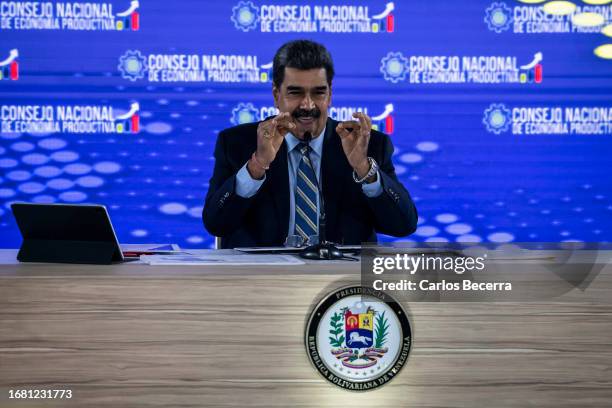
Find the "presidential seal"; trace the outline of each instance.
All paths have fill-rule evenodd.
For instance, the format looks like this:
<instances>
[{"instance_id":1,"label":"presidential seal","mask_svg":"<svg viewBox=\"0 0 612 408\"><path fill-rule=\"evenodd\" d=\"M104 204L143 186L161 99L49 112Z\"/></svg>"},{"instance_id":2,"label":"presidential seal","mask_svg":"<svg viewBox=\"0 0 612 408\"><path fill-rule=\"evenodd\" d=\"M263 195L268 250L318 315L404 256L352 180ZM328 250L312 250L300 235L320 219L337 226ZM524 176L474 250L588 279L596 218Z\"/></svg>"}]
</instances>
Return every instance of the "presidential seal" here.
<instances>
[{"instance_id":1,"label":"presidential seal","mask_svg":"<svg viewBox=\"0 0 612 408\"><path fill-rule=\"evenodd\" d=\"M387 294L367 287L352 286L340 289L326 296L313 311L307 324L305 341L308 354L313 365L327 380L338 386L349 390L362 391L369 390L382 386L398 375L407 360L411 345L411 331L408 318L400 304Z\"/></svg>"}]
</instances>

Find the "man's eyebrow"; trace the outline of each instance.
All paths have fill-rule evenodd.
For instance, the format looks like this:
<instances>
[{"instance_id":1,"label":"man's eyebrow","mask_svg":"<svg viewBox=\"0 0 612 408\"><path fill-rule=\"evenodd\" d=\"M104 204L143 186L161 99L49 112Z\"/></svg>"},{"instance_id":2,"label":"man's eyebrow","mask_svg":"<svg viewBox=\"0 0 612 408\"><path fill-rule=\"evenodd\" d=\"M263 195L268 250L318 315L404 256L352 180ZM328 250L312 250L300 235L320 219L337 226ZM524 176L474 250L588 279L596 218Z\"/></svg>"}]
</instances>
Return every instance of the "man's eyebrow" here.
<instances>
[{"instance_id":1,"label":"man's eyebrow","mask_svg":"<svg viewBox=\"0 0 612 408\"><path fill-rule=\"evenodd\" d=\"M303 91L304 89L304 87L302 87L294 85L290 85L286 87L288 91ZM321 85L323 86L318 86L314 87L314 90L319 91L328 89L328 86L326 85Z\"/></svg>"}]
</instances>

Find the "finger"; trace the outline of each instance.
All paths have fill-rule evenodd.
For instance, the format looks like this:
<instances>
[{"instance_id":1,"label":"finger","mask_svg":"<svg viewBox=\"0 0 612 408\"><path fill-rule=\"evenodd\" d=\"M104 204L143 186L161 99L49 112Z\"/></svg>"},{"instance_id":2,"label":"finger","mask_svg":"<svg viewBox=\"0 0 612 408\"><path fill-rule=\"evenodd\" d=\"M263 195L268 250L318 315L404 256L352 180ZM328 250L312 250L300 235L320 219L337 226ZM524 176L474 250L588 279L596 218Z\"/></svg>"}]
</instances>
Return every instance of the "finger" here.
<instances>
[{"instance_id":1,"label":"finger","mask_svg":"<svg viewBox=\"0 0 612 408\"><path fill-rule=\"evenodd\" d=\"M358 130L361 128L361 124L357 121L343 121L345 122L341 122L341 123L345 129L351 129L350 131Z\"/></svg>"},{"instance_id":2,"label":"finger","mask_svg":"<svg viewBox=\"0 0 612 408\"><path fill-rule=\"evenodd\" d=\"M354 144L357 139L356 131L355 133L353 127L351 130L347 129L346 125L342 124L338 126L340 127L338 134L339 133L341 140L343 144L348 143L348 145L354 145Z\"/></svg>"},{"instance_id":3,"label":"finger","mask_svg":"<svg viewBox=\"0 0 612 408\"><path fill-rule=\"evenodd\" d=\"M343 123L339 123L336 129L337 132L341 138L342 139L343 139L350 135L350 131L349 131L345 128Z\"/></svg>"},{"instance_id":4,"label":"finger","mask_svg":"<svg viewBox=\"0 0 612 408\"><path fill-rule=\"evenodd\" d=\"M371 130L372 128L372 121L370 117L366 114L364 112L364 116L366 120L367 126L368 124L368 129Z\"/></svg>"},{"instance_id":5,"label":"finger","mask_svg":"<svg viewBox=\"0 0 612 408\"><path fill-rule=\"evenodd\" d=\"M279 123L293 123L294 119L290 113L288 112L283 112L278 118Z\"/></svg>"},{"instance_id":6,"label":"finger","mask_svg":"<svg viewBox=\"0 0 612 408\"><path fill-rule=\"evenodd\" d=\"M261 122L258 126L257 132L258 136L267 139L266 134L272 135L271 134L270 129L270 125L269 121L265 121L267 122Z\"/></svg>"},{"instance_id":7,"label":"finger","mask_svg":"<svg viewBox=\"0 0 612 408\"><path fill-rule=\"evenodd\" d=\"M277 117L277 123L279 128L288 129L292 129L296 126L293 120L293 119L289 113L285 113L281 116Z\"/></svg>"},{"instance_id":8,"label":"finger","mask_svg":"<svg viewBox=\"0 0 612 408\"><path fill-rule=\"evenodd\" d=\"M280 122L284 122L292 120L292 117L290 113L288 112L283 112L277 116L277 120Z\"/></svg>"},{"instance_id":9,"label":"finger","mask_svg":"<svg viewBox=\"0 0 612 408\"><path fill-rule=\"evenodd\" d=\"M277 133L281 133L284 136L286 133L291 131L295 129L296 125L292 123L288 123L284 125L279 125L277 128Z\"/></svg>"},{"instance_id":10,"label":"finger","mask_svg":"<svg viewBox=\"0 0 612 408\"><path fill-rule=\"evenodd\" d=\"M276 118L275 118L270 121L271 122L269 130L273 133L275 133L274 132L278 126L278 122Z\"/></svg>"},{"instance_id":11,"label":"finger","mask_svg":"<svg viewBox=\"0 0 612 408\"><path fill-rule=\"evenodd\" d=\"M372 123L371 119L366 113L362 113L362 116L365 123L365 127L363 129L364 142L363 140L364 145L368 145L369 139L371 135Z\"/></svg>"},{"instance_id":12,"label":"finger","mask_svg":"<svg viewBox=\"0 0 612 408\"><path fill-rule=\"evenodd\" d=\"M294 128L295 130L295 125L292 123L286 123L288 124L278 126L277 129L275 136L282 139L286 136L288 132L291 132Z\"/></svg>"},{"instance_id":13,"label":"finger","mask_svg":"<svg viewBox=\"0 0 612 408\"><path fill-rule=\"evenodd\" d=\"M272 139L275 135L277 127L277 123L276 118L275 118L268 121L269 123L264 129L264 137L267 139Z\"/></svg>"},{"instance_id":14,"label":"finger","mask_svg":"<svg viewBox=\"0 0 612 408\"><path fill-rule=\"evenodd\" d=\"M368 120L369 119L365 113L361 112L355 112L354 114L353 112L353 117L359 118L358 119L361 126L361 130L369 132L371 125L369 125Z\"/></svg>"},{"instance_id":15,"label":"finger","mask_svg":"<svg viewBox=\"0 0 612 408\"><path fill-rule=\"evenodd\" d=\"M277 122L281 122L285 120L289 115L289 113L287 112L282 112L280 113L273 118L277 120Z\"/></svg>"},{"instance_id":16,"label":"finger","mask_svg":"<svg viewBox=\"0 0 612 408\"><path fill-rule=\"evenodd\" d=\"M287 114L277 119L277 122L273 138L276 143L281 144L287 134L288 133L296 128L296 126L290 118L289 114Z\"/></svg>"}]
</instances>

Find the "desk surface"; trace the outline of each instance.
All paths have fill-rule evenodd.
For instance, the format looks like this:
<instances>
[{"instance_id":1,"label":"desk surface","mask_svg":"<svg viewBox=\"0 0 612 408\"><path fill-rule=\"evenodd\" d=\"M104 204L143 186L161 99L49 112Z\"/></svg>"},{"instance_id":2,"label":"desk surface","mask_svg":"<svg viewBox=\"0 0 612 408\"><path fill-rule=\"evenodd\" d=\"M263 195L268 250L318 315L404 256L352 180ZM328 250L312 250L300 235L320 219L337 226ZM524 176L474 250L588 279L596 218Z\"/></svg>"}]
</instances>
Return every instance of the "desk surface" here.
<instances>
[{"instance_id":1,"label":"desk surface","mask_svg":"<svg viewBox=\"0 0 612 408\"><path fill-rule=\"evenodd\" d=\"M612 265L608 264L584 293L577 289L560 298L543 302L505 303L412 303L404 305L413 320L413 349L406 365L398 377L379 390L361 393L342 390L325 381L310 364L304 348L304 327L312 306L325 294L345 284L359 282L359 262L310 263L302 266L211 267L155 267L131 263L106 266L52 264L19 264L13 261L16 251L0 250L0 407L99 406L193 407L197 406L320 407L354 406L385 407L526 407L609 407L612 395ZM16 402L8 399L8 389L38 389L61 388L73 390L73 400Z\"/></svg>"}]
</instances>

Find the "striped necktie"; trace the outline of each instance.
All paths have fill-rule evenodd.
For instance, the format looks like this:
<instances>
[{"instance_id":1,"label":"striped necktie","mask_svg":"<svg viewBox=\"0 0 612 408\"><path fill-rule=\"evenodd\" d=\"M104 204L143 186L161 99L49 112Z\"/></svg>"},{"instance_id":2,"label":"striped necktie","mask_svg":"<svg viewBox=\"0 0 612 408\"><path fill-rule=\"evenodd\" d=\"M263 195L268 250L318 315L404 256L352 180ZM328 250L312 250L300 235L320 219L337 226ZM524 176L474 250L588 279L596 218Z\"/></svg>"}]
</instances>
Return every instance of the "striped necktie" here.
<instances>
[{"instance_id":1,"label":"striped necktie","mask_svg":"<svg viewBox=\"0 0 612 408\"><path fill-rule=\"evenodd\" d=\"M304 143L300 143L296 147L302 156L298 166L295 193L295 235L299 235L305 239L310 236L318 234L318 217L317 202L318 190L316 186L316 177L313 170L313 166L310 165L307 153L309 149L312 150L309 146Z\"/></svg>"}]
</instances>

